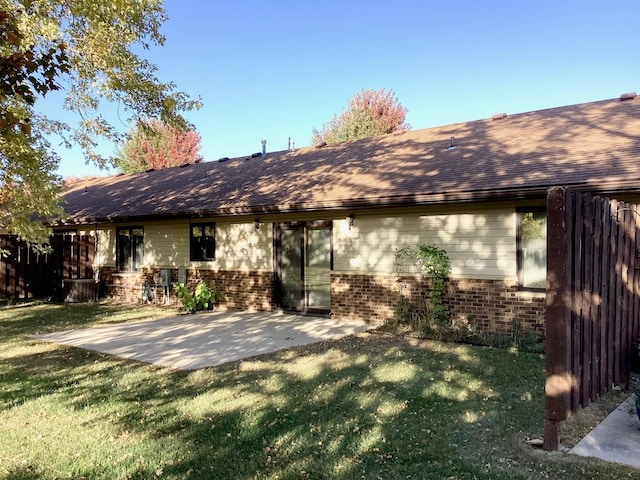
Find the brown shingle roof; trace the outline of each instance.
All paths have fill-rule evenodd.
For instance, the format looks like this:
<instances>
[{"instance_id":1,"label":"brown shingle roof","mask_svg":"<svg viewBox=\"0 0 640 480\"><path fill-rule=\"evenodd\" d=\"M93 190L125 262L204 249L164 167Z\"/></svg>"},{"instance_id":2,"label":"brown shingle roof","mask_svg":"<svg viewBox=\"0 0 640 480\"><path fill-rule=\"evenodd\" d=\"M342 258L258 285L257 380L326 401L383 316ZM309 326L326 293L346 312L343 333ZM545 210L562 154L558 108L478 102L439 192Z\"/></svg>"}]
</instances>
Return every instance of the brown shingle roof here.
<instances>
[{"instance_id":1,"label":"brown shingle roof","mask_svg":"<svg viewBox=\"0 0 640 480\"><path fill-rule=\"evenodd\" d=\"M274 211L292 211L476 200L498 198L524 198L542 194L549 186L560 185L584 187L600 192L618 188L640 189L640 98L624 101L616 99L557 108L388 135L319 148L310 147L291 152L270 153L265 157L243 158L220 162L210 162L143 173L101 178L75 183L65 193L65 209L72 218L81 222L156 216L233 214Z\"/></svg>"}]
</instances>

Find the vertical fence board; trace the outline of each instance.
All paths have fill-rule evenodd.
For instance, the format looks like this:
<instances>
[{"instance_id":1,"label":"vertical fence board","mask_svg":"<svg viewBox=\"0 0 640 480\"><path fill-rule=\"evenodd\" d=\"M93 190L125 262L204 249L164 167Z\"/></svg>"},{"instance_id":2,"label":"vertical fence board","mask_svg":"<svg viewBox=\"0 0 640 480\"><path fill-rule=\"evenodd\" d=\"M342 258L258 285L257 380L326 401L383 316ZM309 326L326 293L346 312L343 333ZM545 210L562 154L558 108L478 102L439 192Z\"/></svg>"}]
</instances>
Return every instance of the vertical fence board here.
<instances>
[{"instance_id":1,"label":"vertical fence board","mask_svg":"<svg viewBox=\"0 0 640 480\"><path fill-rule=\"evenodd\" d=\"M0 298L8 298L7 272L6 253L0 257ZM8 242L9 240L7 236L0 236L0 250L4 251L8 250Z\"/></svg>"},{"instance_id":2,"label":"vertical fence board","mask_svg":"<svg viewBox=\"0 0 640 480\"><path fill-rule=\"evenodd\" d=\"M554 450L558 448L559 441L558 434L559 423L566 418L570 403L571 383L567 376L567 372L570 368L569 352L566 347L571 337L570 305L571 300L568 296L568 279L571 275L570 259L565 256L569 234L566 227L571 214L570 203L566 201L566 189L550 189L547 200L547 223L548 227L547 244L547 288L545 322L546 336L546 369L544 447L547 450Z\"/></svg>"},{"instance_id":3,"label":"vertical fence board","mask_svg":"<svg viewBox=\"0 0 640 480\"><path fill-rule=\"evenodd\" d=\"M592 354L592 358L594 374L592 375L591 390L590 394L593 399L599 398L600 394L602 377L600 373L601 371L602 345L601 341L602 325L602 285L601 278L603 265L602 246L602 229L603 225L602 214L602 210L599 206L598 198L591 198L591 209L593 216L593 254L594 260L592 263L593 267L592 292L592 319L593 323Z\"/></svg>"},{"instance_id":4,"label":"vertical fence board","mask_svg":"<svg viewBox=\"0 0 640 480\"><path fill-rule=\"evenodd\" d=\"M633 231L634 238L633 245L633 299L633 315L631 325L632 340L635 341L640 335L640 257L639 259L640 249L638 246L638 239L640 239L640 218L637 216L640 215L640 208L636 205L632 205L634 222Z\"/></svg>"},{"instance_id":5,"label":"vertical fence board","mask_svg":"<svg viewBox=\"0 0 640 480\"><path fill-rule=\"evenodd\" d=\"M17 292L17 286L16 281L17 277L16 273L16 263L17 259L18 247L17 242L13 241L12 250L8 258L8 280L9 292L10 298L16 298Z\"/></svg>"},{"instance_id":6,"label":"vertical fence board","mask_svg":"<svg viewBox=\"0 0 640 480\"><path fill-rule=\"evenodd\" d=\"M616 221L618 226L616 238L615 267L615 287L616 285L615 296L616 302L615 309L613 357L615 359L613 367L613 382L617 384L621 382L622 374L620 368L620 356L622 340L622 333L623 281L622 271L623 267L624 231L624 226L619 222L624 221L624 212L619 215L623 206L616 202Z\"/></svg>"},{"instance_id":7,"label":"vertical fence board","mask_svg":"<svg viewBox=\"0 0 640 480\"><path fill-rule=\"evenodd\" d=\"M616 324L617 292L617 278L616 271L618 224L616 214L615 215L617 206L615 202L611 202L609 206L611 218L610 251L609 280L608 286L609 290L609 316L607 320L608 324L608 340L607 349L609 353L609 357L607 367L607 381L609 386L614 380L615 374L616 333L617 331Z\"/></svg>"},{"instance_id":8,"label":"vertical fence board","mask_svg":"<svg viewBox=\"0 0 640 480\"><path fill-rule=\"evenodd\" d=\"M69 279L73 278L72 275L72 257L73 253L72 249L71 236L64 236L63 239L64 246L63 251L63 278Z\"/></svg>"},{"instance_id":9,"label":"vertical fence board","mask_svg":"<svg viewBox=\"0 0 640 480\"><path fill-rule=\"evenodd\" d=\"M600 386L601 390L607 388L607 374L609 362L609 336L610 300L609 302L610 290L609 275L610 269L611 247L611 214L609 205L601 202L600 208L603 216L602 229L603 229L602 248L602 263L601 284L602 300L600 334L601 365L600 376Z\"/></svg>"},{"instance_id":10,"label":"vertical fence board","mask_svg":"<svg viewBox=\"0 0 640 480\"><path fill-rule=\"evenodd\" d=\"M2 298L10 298L9 289L9 264L8 264L11 248L10 241L11 243L11 238L7 236L2 236L1 249L7 252L2 256L0 268L0 276L1 282L0 286L2 290Z\"/></svg>"},{"instance_id":11,"label":"vertical fence board","mask_svg":"<svg viewBox=\"0 0 640 480\"><path fill-rule=\"evenodd\" d=\"M580 404L583 408L589 404L592 397L592 392L591 388L592 380L592 345L593 337L592 333L593 323L592 313L593 281L593 270L594 266L593 249L593 213L590 194L582 196L583 214L582 218L583 230L582 240L584 243L583 250L581 291L580 295L582 298L582 362Z\"/></svg>"},{"instance_id":12,"label":"vertical fence board","mask_svg":"<svg viewBox=\"0 0 640 480\"><path fill-rule=\"evenodd\" d=\"M631 352L635 340L637 336L634 326L637 315L635 310L636 302L636 293L635 289L636 281L636 264L637 260L636 251L636 227L637 219L635 207L630 205L629 208L629 222L627 232L629 240L628 253L628 269L627 294L628 298L627 305L627 318L626 323L627 327L626 336L626 351ZM629 373L625 364L625 374ZM626 375L625 382L628 382L628 375Z\"/></svg>"},{"instance_id":13,"label":"vertical fence board","mask_svg":"<svg viewBox=\"0 0 640 480\"><path fill-rule=\"evenodd\" d=\"M24 244L20 243L17 248L17 260L15 264L15 280L16 298L25 298L24 294L25 290L24 271L24 262L26 259Z\"/></svg>"},{"instance_id":14,"label":"vertical fence board","mask_svg":"<svg viewBox=\"0 0 640 480\"><path fill-rule=\"evenodd\" d=\"M632 247L631 244L631 235L630 235L632 216L631 210L625 206L624 211L622 232L623 236L623 244L621 276L622 277L621 288L622 292L621 301L621 315L620 332L621 340L620 347L621 355L619 359L620 383L626 384L627 378L626 366L627 362L626 354L629 350L629 323L631 319L631 311L630 278L629 266L631 259L630 251Z\"/></svg>"},{"instance_id":15,"label":"vertical fence board","mask_svg":"<svg viewBox=\"0 0 640 480\"><path fill-rule=\"evenodd\" d=\"M572 215L570 218L570 222L573 227L573 234L570 238L573 246L573 255L569 251L564 253L573 256L574 261L574 265L571 284L570 288L572 292L571 298L573 299L571 315L572 323L572 337L571 341L575 346L571 347L572 367L571 369L578 383L572 389L571 407L573 411L581 404L581 397L583 385L583 360L580 348L575 348L583 341L583 331L584 323L582 297L583 286L582 282L583 278L584 247L583 238L583 224L582 219L583 213L582 204L578 197L577 193L569 191L569 196L573 209Z\"/></svg>"},{"instance_id":16,"label":"vertical fence board","mask_svg":"<svg viewBox=\"0 0 640 480\"><path fill-rule=\"evenodd\" d=\"M15 265L17 250L17 241L15 238L11 238L10 247L9 253L6 260L7 262L7 270L6 268L7 276L7 292L8 298L15 298L16 293L15 278Z\"/></svg>"}]
</instances>

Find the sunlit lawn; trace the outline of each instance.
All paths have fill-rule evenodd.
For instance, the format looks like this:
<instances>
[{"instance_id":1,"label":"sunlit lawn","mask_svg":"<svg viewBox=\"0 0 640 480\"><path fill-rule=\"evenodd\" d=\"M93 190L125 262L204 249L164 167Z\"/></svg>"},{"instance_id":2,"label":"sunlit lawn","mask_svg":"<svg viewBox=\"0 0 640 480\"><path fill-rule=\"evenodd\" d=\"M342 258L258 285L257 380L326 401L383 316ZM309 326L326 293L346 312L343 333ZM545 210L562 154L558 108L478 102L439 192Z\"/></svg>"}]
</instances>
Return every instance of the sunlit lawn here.
<instances>
[{"instance_id":1,"label":"sunlit lawn","mask_svg":"<svg viewBox=\"0 0 640 480\"><path fill-rule=\"evenodd\" d=\"M0 310L0 479L221 479L304 478L349 479L450 478L454 479L539 478L637 478L639 471L560 453L551 454L529 448L525 440L542 435L544 370L542 356L493 349L433 343L410 345L408 340L376 335L319 344L192 372L174 371L74 348L61 347L32 340L29 335L101 323L157 316L167 311L86 305L40 305Z\"/></svg>"}]
</instances>

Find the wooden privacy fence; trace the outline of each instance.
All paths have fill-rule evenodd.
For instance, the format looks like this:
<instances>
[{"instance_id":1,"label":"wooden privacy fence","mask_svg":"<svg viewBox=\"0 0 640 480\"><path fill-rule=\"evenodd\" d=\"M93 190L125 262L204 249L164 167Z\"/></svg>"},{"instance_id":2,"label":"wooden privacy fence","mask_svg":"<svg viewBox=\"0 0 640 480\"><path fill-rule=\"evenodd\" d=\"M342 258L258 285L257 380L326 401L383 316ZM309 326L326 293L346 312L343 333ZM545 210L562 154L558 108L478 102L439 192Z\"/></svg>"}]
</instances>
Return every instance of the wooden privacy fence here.
<instances>
[{"instance_id":1,"label":"wooden privacy fence","mask_svg":"<svg viewBox=\"0 0 640 480\"><path fill-rule=\"evenodd\" d=\"M0 256L0 299L19 299L55 297L61 297L63 279L93 278L93 262L95 254L95 246L94 237L88 236L54 236L51 240L52 253L46 254L34 252L27 243L12 235L0 235L0 250L5 251L5 255Z\"/></svg>"},{"instance_id":2,"label":"wooden privacy fence","mask_svg":"<svg viewBox=\"0 0 640 480\"><path fill-rule=\"evenodd\" d=\"M640 220L638 206L593 196L563 188L552 188L548 194L547 205L548 236L547 241L547 299L545 328L546 334L546 390L544 449L555 450L559 446L558 425L570 413L586 406L616 385L626 384L628 361L634 340L639 335L640 291L639 251L636 245Z\"/></svg>"}]
</instances>

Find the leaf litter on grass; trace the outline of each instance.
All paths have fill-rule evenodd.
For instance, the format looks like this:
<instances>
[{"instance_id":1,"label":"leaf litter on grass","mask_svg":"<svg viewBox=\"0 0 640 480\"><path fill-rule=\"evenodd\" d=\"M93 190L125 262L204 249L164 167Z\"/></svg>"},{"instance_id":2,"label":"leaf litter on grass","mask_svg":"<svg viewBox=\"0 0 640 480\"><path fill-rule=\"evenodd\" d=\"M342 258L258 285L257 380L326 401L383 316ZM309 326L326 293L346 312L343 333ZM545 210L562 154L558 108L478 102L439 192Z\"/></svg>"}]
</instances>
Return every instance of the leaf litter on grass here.
<instances>
[{"instance_id":1,"label":"leaf litter on grass","mask_svg":"<svg viewBox=\"0 0 640 480\"><path fill-rule=\"evenodd\" d=\"M21 478L156 478L219 478L426 478L628 478L631 470L532 450L525 446L525 439L541 434L544 402L544 361L539 355L370 334L296 348L194 372L177 372L71 348L42 351L27 337L43 323L22 311L20 322L11 321L10 334L3 338L1 352L14 349L0 368L2 379L17 388L1 390L0 443L10 446L0 454L4 477L30 471ZM101 309L82 308L82 316L108 322ZM65 325L90 325L69 308ZM49 413L42 425L28 422L40 410ZM59 449L41 440L54 434L59 437ZM6 312L0 311L0 327L5 326ZM39 316L47 310L39 307L32 315ZM20 439L10 436L20 430ZM83 448L71 448L83 442Z\"/></svg>"}]
</instances>

